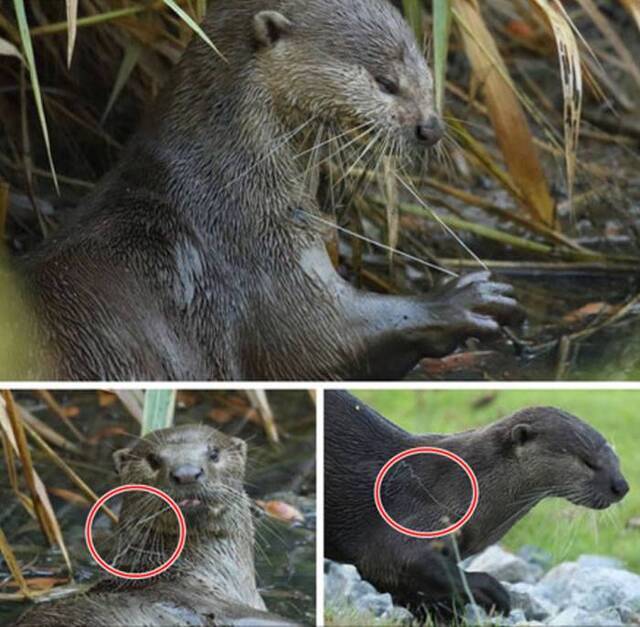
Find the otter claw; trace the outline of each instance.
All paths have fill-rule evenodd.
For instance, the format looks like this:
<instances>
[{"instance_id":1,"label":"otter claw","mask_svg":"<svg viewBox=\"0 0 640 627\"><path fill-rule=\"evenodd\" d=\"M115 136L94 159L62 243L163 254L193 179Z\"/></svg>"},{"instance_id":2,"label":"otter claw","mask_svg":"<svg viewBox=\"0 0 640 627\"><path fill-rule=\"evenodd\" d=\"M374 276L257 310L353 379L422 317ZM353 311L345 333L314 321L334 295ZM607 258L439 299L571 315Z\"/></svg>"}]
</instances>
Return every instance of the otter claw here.
<instances>
[{"instance_id":1,"label":"otter claw","mask_svg":"<svg viewBox=\"0 0 640 627\"><path fill-rule=\"evenodd\" d=\"M475 602L489 612L494 611L505 615L509 615L511 608L511 601L508 591L493 577L485 573L466 573Z\"/></svg>"}]
</instances>

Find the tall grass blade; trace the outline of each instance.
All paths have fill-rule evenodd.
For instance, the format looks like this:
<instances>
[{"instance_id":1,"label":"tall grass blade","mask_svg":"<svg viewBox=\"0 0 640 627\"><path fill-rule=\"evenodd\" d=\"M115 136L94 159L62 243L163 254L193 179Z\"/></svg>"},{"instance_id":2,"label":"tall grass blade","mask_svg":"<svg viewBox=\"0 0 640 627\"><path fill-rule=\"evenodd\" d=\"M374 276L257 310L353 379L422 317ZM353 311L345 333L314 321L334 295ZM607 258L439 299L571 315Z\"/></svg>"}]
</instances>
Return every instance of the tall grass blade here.
<instances>
[{"instance_id":1,"label":"tall grass blade","mask_svg":"<svg viewBox=\"0 0 640 627\"><path fill-rule=\"evenodd\" d=\"M621 0L622 3L634 19L640 31L640 0Z\"/></svg>"},{"instance_id":2,"label":"tall grass blade","mask_svg":"<svg viewBox=\"0 0 640 627\"><path fill-rule=\"evenodd\" d=\"M100 125L103 125L118 97L124 88L132 72L136 66L142 52L142 47L136 42L130 41L125 49L124 56L116 77L114 84L104 111L100 119Z\"/></svg>"},{"instance_id":3,"label":"tall grass blade","mask_svg":"<svg viewBox=\"0 0 640 627\"><path fill-rule=\"evenodd\" d=\"M17 58L24 63L24 59L22 55L16 47L10 42L5 39L0 38L0 56L13 56Z\"/></svg>"},{"instance_id":4,"label":"tall grass blade","mask_svg":"<svg viewBox=\"0 0 640 627\"><path fill-rule=\"evenodd\" d=\"M72 483L74 483L89 502L96 502L100 498L73 469L54 451L36 431L27 425L25 425L29 434L48 459L52 461ZM107 506L101 507L113 522L117 522L118 518Z\"/></svg>"},{"instance_id":5,"label":"tall grass blade","mask_svg":"<svg viewBox=\"0 0 640 627\"><path fill-rule=\"evenodd\" d=\"M169 427L173 424L175 410L176 390L148 390L145 395L141 435L145 435L153 431Z\"/></svg>"},{"instance_id":6,"label":"tall grass blade","mask_svg":"<svg viewBox=\"0 0 640 627\"><path fill-rule=\"evenodd\" d=\"M53 160L47 124L38 77L33 49L24 4L24 0L14 0L14 7L18 24L20 36L23 52L30 75L33 93L47 153L50 168L55 188L58 194L60 193L58 182Z\"/></svg>"},{"instance_id":7,"label":"tall grass blade","mask_svg":"<svg viewBox=\"0 0 640 627\"><path fill-rule=\"evenodd\" d=\"M450 0L433 0L433 35L434 69L435 94L436 110L442 115L444 108L444 99L449 41L451 22L451 7Z\"/></svg>"},{"instance_id":8,"label":"tall grass blade","mask_svg":"<svg viewBox=\"0 0 640 627\"><path fill-rule=\"evenodd\" d=\"M555 218L555 208L527 120L512 82L504 79L508 72L497 45L483 18L477 0L452 0L453 16L459 24L466 53L471 63L474 75L480 85L498 143L511 177L518 187L524 200L525 207L536 218L546 224L553 225Z\"/></svg>"},{"instance_id":9,"label":"tall grass blade","mask_svg":"<svg viewBox=\"0 0 640 627\"><path fill-rule=\"evenodd\" d=\"M11 392L4 390L0 399L0 425L8 439L21 461L23 475L31 496L35 513L42 530L49 543L56 543L59 547L69 572L73 572L69 556L63 536L44 484L34 468L26 438L24 426L20 418Z\"/></svg>"},{"instance_id":10,"label":"tall grass blade","mask_svg":"<svg viewBox=\"0 0 640 627\"><path fill-rule=\"evenodd\" d=\"M267 437L271 443L276 444L279 442L279 436L275 419L268 400L265 390L247 390L246 393L253 408L257 410L261 418Z\"/></svg>"},{"instance_id":11,"label":"tall grass blade","mask_svg":"<svg viewBox=\"0 0 640 627\"><path fill-rule=\"evenodd\" d=\"M31 596L29 588L23 574L20 566L4 532L0 526L0 552L4 558L4 560L13 578L17 584L21 592L28 598Z\"/></svg>"},{"instance_id":12,"label":"tall grass blade","mask_svg":"<svg viewBox=\"0 0 640 627\"><path fill-rule=\"evenodd\" d=\"M572 203L576 169L582 107L583 89L580 52L572 27L563 13L558 10L546 0L533 0L543 12L552 29L556 43L558 53L564 102L564 112L565 156L567 179L567 189L570 207L574 207Z\"/></svg>"},{"instance_id":13,"label":"tall grass blade","mask_svg":"<svg viewBox=\"0 0 640 627\"><path fill-rule=\"evenodd\" d=\"M226 61L226 59L222 53L218 49L211 40L196 22L173 0L163 0L166 5L170 8L204 41L224 60Z\"/></svg>"},{"instance_id":14,"label":"tall grass blade","mask_svg":"<svg viewBox=\"0 0 640 627\"><path fill-rule=\"evenodd\" d=\"M576 0L591 19L598 29L607 40L623 62L629 74L632 75L638 86L640 86L640 66L622 39L603 14L593 0Z\"/></svg>"},{"instance_id":15,"label":"tall grass blade","mask_svg":"<svg viewBox=\"0 0 640 627\"><path fill-rule=\"evenodd\" d=\"M155 4L144 4L144 5L115 10L84 17L76 20L76 28L96 25L118 20L124 18L143 12L154 10ZM31 29L31 35L35 37L67 31L69 27L68 21L56 22L35 27Z\"/></svg>"},{"instance_id":16,"label":"tall grass blade","mask_svg":"<svg viewBox=\"0 0 640 627\"><path fill-rule=\"evenodd\" d=\"M383 192L386 206L385 207L387 226L389 253L388 251L389 268L391 272L393 265L394 251L398 246L399 239L400 221L398 206L399 198L396 174L395 173L396 169L391 156L385 156L382 162L380 188Z\"/></svg>"},{"instance_id":17,"label":"tall grass blade","mask_svg":"<svg viewBox=\"0 0 640 627\"><path fill-rule=\"evenodd\" d=\"M199 20L201 20L205 17L207 9L207 0L196 0L196 13Z\"/></svg>"},{"instance_id":18,"label":"tall grass blade","mask_svg":"<svg viewBox=\"0 0 640 627\"><path fill-rule=\"evenodd\" d=\"M68 26L67 58L67 64L69 68L71 65L77 32L77 22L78 0L66 0L66 7Z\"/></svg>"},{"instance_id":19,"label":"tall grass blade","mask_svg":"<svg viewBox=\"0 0 640 627\"><path fill-rule=\"evenodd\" d=\"M417 41L422 42L424 37L422 23L422 5L421 0L402 0L403 11L405 18L413 30Z\"/></svg>"}]
</instances>

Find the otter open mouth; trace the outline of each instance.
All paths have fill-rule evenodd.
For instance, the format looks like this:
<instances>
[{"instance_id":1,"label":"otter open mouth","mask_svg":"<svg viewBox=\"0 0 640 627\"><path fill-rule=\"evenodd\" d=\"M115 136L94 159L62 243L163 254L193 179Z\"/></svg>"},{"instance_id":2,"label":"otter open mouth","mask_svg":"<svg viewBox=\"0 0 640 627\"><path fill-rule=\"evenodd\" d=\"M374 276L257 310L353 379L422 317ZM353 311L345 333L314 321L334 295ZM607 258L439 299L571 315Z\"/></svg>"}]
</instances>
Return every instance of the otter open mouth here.
<instances>
[{"instance_id":1,"label":"otter open mouth","mask_svg":"<svg viewBox=\"0 0 640 627\"><path fill-rule=\"evenodd\" d=\"M204 506L203 502L197 498L185 498L178 502L179 507L184 511L189 511L195 509L200 508Z\"/></svg>"}]
</instances>

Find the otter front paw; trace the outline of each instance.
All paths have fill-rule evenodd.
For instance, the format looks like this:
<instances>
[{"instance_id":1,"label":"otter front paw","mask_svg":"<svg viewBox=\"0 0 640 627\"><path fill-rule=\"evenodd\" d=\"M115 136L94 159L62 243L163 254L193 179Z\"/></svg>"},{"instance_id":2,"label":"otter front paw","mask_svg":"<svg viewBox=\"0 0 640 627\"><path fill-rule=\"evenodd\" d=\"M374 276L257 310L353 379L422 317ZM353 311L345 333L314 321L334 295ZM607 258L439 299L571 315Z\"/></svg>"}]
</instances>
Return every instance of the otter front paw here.
<instances>
[{"instance_id":1,"label":"otter front paw","mask_svg":"<svg viewBox=\"0 0 640 627\"><path fill-rule=\"evenodd\" d=\"M516 324L521 322L524 317L523 311L514 297L514 291L511 285L490 280L490 272L477 272L466 275L443 284L430 294L432 315L440 322L435 328L428 331L424 339L425 357L441 357L451 352L469 337L482 339L498 335L501 325Z\"/></svg>"},{"instance_id":2,"label":"otter front paw","mask_svg":"<svg viewBox=\"0 0 640 627\"><path fill-rule=\"evenodd\" d=\"M488 612L492 611L506 615L509 615L511 609L509 593L495 578L485 573L465 572L465 575L476 604L480 606Z\"/></svg>"}]
</instances>

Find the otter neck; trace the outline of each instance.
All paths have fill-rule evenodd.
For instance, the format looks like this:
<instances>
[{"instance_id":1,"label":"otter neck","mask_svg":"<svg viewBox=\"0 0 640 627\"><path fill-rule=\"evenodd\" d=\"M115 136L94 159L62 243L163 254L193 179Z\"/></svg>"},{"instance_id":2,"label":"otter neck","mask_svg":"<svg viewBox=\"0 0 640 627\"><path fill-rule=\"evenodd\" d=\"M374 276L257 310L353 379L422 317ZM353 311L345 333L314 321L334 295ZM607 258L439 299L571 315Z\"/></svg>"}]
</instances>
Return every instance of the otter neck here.
<instances>
[{"instance_id":1,"label":"otter neck","mask_svg":"<svg viewBox=\"0 0 640 627\"><path fill-rule=\"evenodd\" d=\"M312 120L286 126L278 116L270 93L261 80L259 69L253 57L232 58L228 64L217 59L212 63L212 50L204 52L198 44L188 49L125 158L125 169L143 157L151 158L163 173L162 195L170 200L170 204L203 235L217 233L220 228L266 228L270 223L290 221L293 208L314 206L315 202L306 183L304 159L298 159L300 135L311 128Z\"/></svg>"},{"instance_id":2,"label":"otter neck","mask_svg":"<svg viewBox=\"0 0 640 627\"><path fill-rule=\"evenodd\" d=\"M187 538L184 549L175 565L163 574L143 583L151 586L156 582L168 580L187 589L242 603L258 609L264 609L264 604L258 592L255 579L254 546L254 527L248 497L237 496L237 502L218 515L205 526L195 525L190 527L187 518ZM122 556L115 565L120 569L142 572L155 568L170 559L179 539L175 533L159 534L150 533L148 527L136 524L133 529L126 522L118 526L116 544Z\"/></svg>"},{"instance_id":3,"label":"otter neck","mask_svg":"<svg viewBox=\"0 0 640 627\"><path fill-rule=\"evenodd\" d=\"M504 426L499 423L464 433L444 436L416 436L414 446L437 446L457 454L467 462L477 476L479 484L479 500L475 513L462 529L461 535L456 537L462 558L480 551L502 538L513 525L524 516L540 501L547 496L552 496L551 489L545 489L540 486L531 484L531 480L525 473L516 460L506 455L503 449ZM469 501L460 504L456 509L464 513ZM426 459L418 461L425 465L425 473L430 460ZM498 507L496 498L488 495L501 495ZM471 493L464 489L465 498Z\"/></svg>"}]
</instances>

